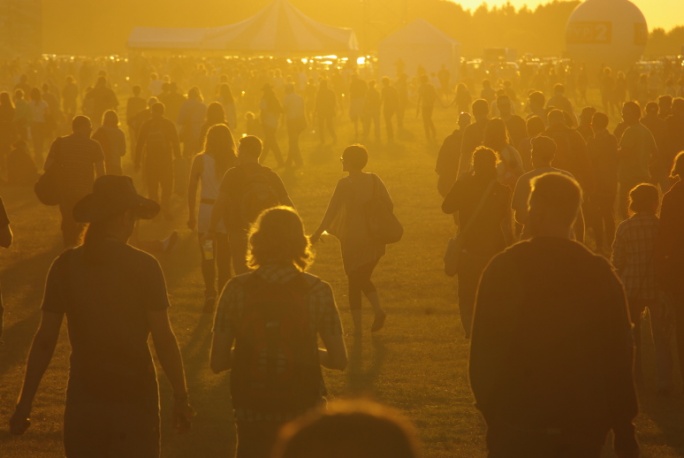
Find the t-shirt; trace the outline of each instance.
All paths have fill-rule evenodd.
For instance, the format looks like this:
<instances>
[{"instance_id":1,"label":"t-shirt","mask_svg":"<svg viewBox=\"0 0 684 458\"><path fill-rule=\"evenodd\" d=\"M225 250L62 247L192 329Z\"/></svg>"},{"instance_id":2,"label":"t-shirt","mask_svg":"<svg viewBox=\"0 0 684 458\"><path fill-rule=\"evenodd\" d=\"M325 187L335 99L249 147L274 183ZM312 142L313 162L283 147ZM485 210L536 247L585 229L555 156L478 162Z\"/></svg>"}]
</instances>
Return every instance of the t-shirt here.
<instances>
[{"instance_id":1,"label":"t-shirt","mask_svg":"<svg viewBox=\"0 0 684 458\"><path fill-rule=\"evenodd\" d=\"M68 136L58 138L52 143L46 163L54 161L61 164L62 168L61 186L65 195L76 197L82 197L90 193L95 179L95 163L104 161L104 154L99 143L86 136L73 134Z\"/></svg>"},{"instance_id":2,"label":"t-shirt","mask_svg":"<svg viewBox=\"0 0 684 458\"><path fill-rule=\"evenodd\" d=\"M470 359L470 380L477 405L489 422L496 419L518 427L522 430L556 428L567 430L593 431L628 425L637 414L638 408L632 373L633 343L625 296L621 284L607 260L594 254L577 242L555 237L538 237L517 244L493 258L481 277L474 313Z\"/></svg>"},{"instance_id":3,"label":"t-shirt","mask_svg":"<svg viewBox=\"0 0 684 458\"><path fill-rule=\"evenodd\" d=\"M165 310L169 305L163 273L158 263L152 256L119 241L105 240L97 260L87 260L84 246L64 251L53 263L47 276L42 311L66 314L71 345L70 370L67 398L71 401L94 398L108 401L137 403L157 406L157 386L155 369L147 343L150 332L146 312Z\"/></svg>"}]
</instances>

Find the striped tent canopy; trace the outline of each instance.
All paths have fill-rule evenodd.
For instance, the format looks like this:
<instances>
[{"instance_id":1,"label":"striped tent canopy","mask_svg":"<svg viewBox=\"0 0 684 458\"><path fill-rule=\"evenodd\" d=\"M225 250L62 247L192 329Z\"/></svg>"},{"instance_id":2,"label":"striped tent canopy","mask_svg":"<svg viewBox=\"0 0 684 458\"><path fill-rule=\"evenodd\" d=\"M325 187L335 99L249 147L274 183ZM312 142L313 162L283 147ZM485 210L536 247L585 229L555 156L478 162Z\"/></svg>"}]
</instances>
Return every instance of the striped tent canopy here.
<instances>
[{"instance_id":1,"label":"striped tent canopy","mask_svg":"<svg viewBox=\"0 0 684 458\"><path fill-rule=\"evenodd\" d=\"M235 24L205 29L183 29L137 28L132 31L128 44L131 49L189 49L247 53L281 54L290 53L341 53L358 50L358 42L352 29L335 27L322 24L306 16L286 0L276 0L254 16ZM177 38L173 38L173 30L178 31Z\"/></svg>"}]
</instances>

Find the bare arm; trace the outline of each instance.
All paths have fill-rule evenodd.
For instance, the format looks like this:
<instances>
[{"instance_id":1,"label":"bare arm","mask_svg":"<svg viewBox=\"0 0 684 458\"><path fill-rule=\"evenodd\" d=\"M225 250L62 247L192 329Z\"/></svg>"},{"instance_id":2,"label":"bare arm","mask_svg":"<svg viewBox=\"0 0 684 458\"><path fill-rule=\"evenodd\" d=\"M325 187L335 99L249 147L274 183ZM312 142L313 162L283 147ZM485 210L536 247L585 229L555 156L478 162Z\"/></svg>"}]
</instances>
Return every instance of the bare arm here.
<instances>
[{"instance_id":1,"label":"bare arm","mask_svg":"<svg viewBox=\"0 0 684 458\"><path fill-rule=\"evenodd\" d=\"M178 432L184 432L190 429L190 422L194 412L188 403L188 394L182 358L176 338L169 321L167 310L147 311L147 317L156 353L163 369L172 386L174 394L173 425Z\"/></svg>"},{"instance_id":2,"label":"bare arm","mask_svg":"<svg viewBox=\"0 0 684 458\"><path fill-rule=\"evenodd\" d=\"M40 383L53 355L56 346L63 317L63 314L43 311L39 329L33 339L27 363L23 386L13 415L10 420L10 433L15 434L22 434L30 425L30 415L33 401Z\"/></svg>"},{"instance_id":3,"label":"bare arm","mask_svg":"<svg viewBox=\"0 0 684 458\"><path fill-rule=\"evenodd\" d=\"M339 370L344 370L347 365L347 352L341 332L335 334L321 334L321 337L325 346L325 349L319 347L319 361L322 366L330 369Z\"/></svg>"},{"instance_id":4,"label":"bare arm","mask_svg":"<svg viewBox=\"0 0 684 458\"><path fill-rule=\"evenodd\" d=\"M337 185L334 191L325 213L321 222L315 232L311 236L311 242L314 243L318 240L323 232L327 229L334 218L341 209L343 201L342 194L343 194L341 180Z\"/></svg>"}]
</instances>

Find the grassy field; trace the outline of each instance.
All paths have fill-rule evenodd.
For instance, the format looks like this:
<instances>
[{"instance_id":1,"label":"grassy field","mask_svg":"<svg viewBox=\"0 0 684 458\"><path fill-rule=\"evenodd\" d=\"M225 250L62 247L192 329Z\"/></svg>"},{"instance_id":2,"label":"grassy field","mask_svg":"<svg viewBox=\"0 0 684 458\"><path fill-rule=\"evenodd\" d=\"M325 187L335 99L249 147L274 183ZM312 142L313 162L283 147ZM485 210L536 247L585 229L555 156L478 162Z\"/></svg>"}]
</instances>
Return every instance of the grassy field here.
<instances>
[{"instance_id":1,"label":"grassy field","mask_svg":"<svg viewBox=\"0 0 684 458\"><path fill-rule=\"evenodd\" d=\"M388 314L387 327L375 337L366 332L359 346L347 337L351 361L345 373L326 371L325 376L332 397L368 396L403 410L417 425L426 458L485 457L483 421L474 407L467 379L468 342L464 340L457 311L454 282L441 272L441 255L454 226L450 217L441 214L433 169L438 147L424 142L420 122L409 118L407 126L416 136L407 136L391 147L369 144L371 158L367 170L378 173L386 183L395 202L396 212L405 225L405 235L401 243L389 247L374 277ZM69 347L65 328L34 405L32 427L22 438L9 436L6 425L20 386L25 359L40 316L39 308L45 275L52 259L60 252L59 210L38 205L31 189L3 188L0 192L6 204L16 236L12 249L0 253L2 287L5 304L5 345L0 350L0 458L49 458L62 456L61 429L64 395L67 378ZM187 215L183 198L176 196L177 218L171 223L161 221L145 224L140 231L147 236L166 236L173 227L182 235L175 250L159 257L165 272L172 304L171 316L184 356L192 404L198 412L191 434L176 437L168 426L169 384L161 374L164 457L225 457L233 455L235 440L227 375L215 375L207 368L212 317L202 313L203 293L195 235L184 228ZM336 181L343 176L338 158L351 137L349 129L340 131L338 145L318 147L314 136L306 136L303 146L306 167L296 170L281 173L308 230L313 231L321 218ZM652 347L647 345L645 359L647 379L640 393L642 411L637 424L645 457L684 457L684 399L681 395L666 399L654 397ZM317 260L311 271L332 284L345 328L352 327L347 307L346 284L337 242L330 238L317 246ZM436 123L440 140L453 128L455 112L438 111ZM366 303L366 328L370 327L372 316ZM272 156L265 163L274 164Z\"/></svg>"}]
</instances>

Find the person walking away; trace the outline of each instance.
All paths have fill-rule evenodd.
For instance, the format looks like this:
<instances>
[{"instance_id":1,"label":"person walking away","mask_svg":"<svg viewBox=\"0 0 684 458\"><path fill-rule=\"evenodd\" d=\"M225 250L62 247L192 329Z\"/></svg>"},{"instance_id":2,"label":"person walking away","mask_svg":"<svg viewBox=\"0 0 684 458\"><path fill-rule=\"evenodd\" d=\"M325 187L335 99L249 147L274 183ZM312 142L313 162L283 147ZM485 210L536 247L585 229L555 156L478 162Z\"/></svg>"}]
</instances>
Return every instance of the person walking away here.
<instances>
[{"instance_id":1,"label":"person walking away","mask_svg":"<svg viewBox=\"0 0 684 458\"><path fill-rule=\"evenodd\" d=\"M84 116L76 116L72 122L72 134L64 137L58 137L52 144L45 162L45 170L54 167L61 167L59 182L59 206L62 220L61 225L64 247L71 247L79 244L85 226L74 219L73 210L75 204L91 191L95 178L105 174L104 155L98 142L90 138L92 127L89 119Z\"/></svg>"},{"instance_id":2,"label":"person walking away","mask_svg":"<svg viewBox=\"0 0 684 458\"><path fill-rule=\"evenodd\" d=\"M228 236L222 223L218 224L212 238L208 237L211 214L219 192L219 187L223 176L228 169L235 166L237 160L236 156L234 139L230 130L225 124L218 124L211 127L207 133L204 151L193 159L190 175L188 191L188 205L189 209L188 228L192 230L197 229L201 255L202 256L201 267L205 285L205 298L203 312L208 313L213 312L218 292L222 291L224 285L230 277L231 269L230 247L228 241ZM196 211L197 191L201 184L199 211Z\"/></svg>"},{"instance_id":3,"label":"person walking away","mask_svg":"<svg viewBox=\"0 0 684 458\"><path fill-rule=\"evenodd\" d=\"M463 251L459 253L458 280L458 300L460 316L466 339L470 338L475 296L481 273L491 258L513 241L510 206L511 202L511 189L497 181L496 153L487 147L478 147L473 154L472 173L457 180L442 202L442 212L449 214L458 213L458 226L463 238Z\"/></svg>"},{"instance_id":4,"label":"person walking away","mask_svg":"<svg viewBox=\"0 0 684 458\"><path fill-rule=\"evenodd\" d=\"M590 224L593 229L597 253L601 253L612 246L615 233L615 207L618 185L618 166L619 160L617 139L607 129L609 120L605 113L598 112L593 115L591 125L594 135L587 144L587 150L591 163L595 180L593 190L589 198L590 212L591 216Z\"/></svg>"},{"instance_id":5,"label":"person walking away","mask_svg":"<svg viewBox=\"0 0 684 458\"><path fill-rule=\"evenodd\" d=\"M44 143L49 133L48 124L48 119L51 115L49 107L46 101L42 99L42 94L38 88L33 88L30 93L30 100L28 105L30 110L30 130L33 147L34 159L35 163L39 167L43 166L44 156Z\"/></svg>"},{"instance_id":6,"label":"person walking away","mask_svg":"<svg viewBox=\"0 0 684 458\"><path fill-rule=\"evenodd\" d=\"M397 113L399 104L399 94L396 88L391 83L389 77L386 76L382 78L381 101L384 121L387 134L388 143L392 143L394 140L394 134L393 119Z\"/></svg>"},{"instance_id":7,"label":"person walking away","mask_svg":"<svg viewBox=\"0 0 684 458\"><path fill-rule=\"evenodd\" d=\"M366 207L370 200L377 197L383 201L387 208L393 209L392 200L383 182L376 174L362 172L368 161L368 152L364 146L356 144L345 148L342 154L342 170L349 175L338 181L325 213L318 227L311 236L312 243L316 244L325 231L339 239L344 269L348 279L348 299L354 325L354 334L357 339L362 336L362 293L373 307L374 317L370 332L376 332L384 328L386 313L382 307L377 289L371 278L376 267L385 252L385 244L374 239L368 228L368 218Z\"/></svg>"},{"instance_id":8,"label":"person walking away","mask_svg":"<svg viewBox=\"0 0 684 458\"><path fill-rule=\"evenodd\" d=\"M22 390L10 422L10 433L23 434L29 426L33 401L42 378L53 356L64 315L67 320L71 353L63 431L65 455L69 458L108 456L160 458L159 396L155 366L148 347L148 339L151 334L158 359L173 389L172 423L178 432L189 431L193 412L188 402L188 393L180 351L168 317L169 302L162 270L153 256L127 245L137 219L150 219L160 210L157 204L138 195L130 177L107 175L95 181L92 191L74 206L74 219L89 226L84 245L65 251L55 259L48 273L42 305L42 319L29 353Z\"/></svg>"},{"instance_id":9,"label":"person walking away","mask_svg":"<svg viewBox=\"0 0 684 458\"><path fill-rule=\"evenodd\" d=\"M262 151L262 141L256 136L247 136L240 139L238 147L237 165L226 172L222 178L215 204L212 210L208 233L208 238L213 238L222 220L228 234L233 270L236 275L249 271L247 260L248 232L250 227L264 210L279 205L294 206L280 177L268 167L260 165L259 158Z\"/></svg>"},{"instance_id":10,"label":"person walking away","mask_svg":"<svg viewBox=\"0 0 684 458\"><path fill-rule=\"evenodd\" d=\"M465 130L471 123L471 117L469 113L463 111L458 118L458 128L446 137L439 150L435 170L438 176L437 189L442 198L444 198L455 182L458 174L459 162L461 150L462 137Z\"/></svg>"},{"instance_id":11,"label":"person walking away","mask_svg":"<svg viewBox=\"0 0 684 458\"><path fill-rule=\"evenodd\" d=\"M171 195L173 188L174 168L174 159L181 158L179 138L174 124L164 116L165 106L158 102L151 106L151 118L142 124L136 147L134 162L136 171L142 170L143 178L147 188L148 198L161 204L162 212L167 219L173 219L170 206Z\"/></svg>"},{"instance_id":12,"label":"person walking away","mask_svg":"<svg viewBox=\"0 0 684 458\"><path fill-rule=\"evenodd\" d=\"M92 138L97 141L100 145L104 154L105 162L105 168L108 174L113 175L123 175L121 159L126 153L126 141L124 132L119 127L119 118L115 111L109 110L104 113L101 127L97 129Z\"/></svg>"},{"instance_id":13,"label":"person walking away","mask_svg":"<svg viewBox=\"0 0 684 458\"><path fill-rule=\"evenodd\" d=\"M277 207L263 211L250 231L248 259L251 271L231 279L222 292L214 323L210 367L216 374L230 369L230 386L237 427L237 442L236 458L269 458L279 430L284 423L325 402L326 391L320 367L343 371L348 361L338 310L329 284L306 272L314 258L300 218L291 208ZM323 342L324 348L318 348L318 338Z\"/></svg>"},{"instance_id":14,"label":"person walking away","mask_svg":"<svg viewBox=\"0 0 684 458\"><path fill-rule=\"evenodd\" d=\"M299 143L301 135L306 128L306 118L304 98L295 91L294 83L289 83L285 88L285 96L283 102L283 106L288 136L288 153L285 165L289 167L302 167L303 161Z\"/></svg>"},{"instance_id":15,"label":"person walking away","mask_svg":"<svg viewBox=\"0 0 684 458\"><path fill-rule=\"evenodd\" d=\"M320 80L319 87L316 96L314 115L318 122L318 131L320 138L320 144L325 145L326 129L331 136L334 144L337 140L334 123L334 118L337 111L337 104L335 94L328 86L327 80Z\"/></svg>"},{"instance_id":16,"label":"person walking away","mask_svg":"<svg viewBox=\"0 0 684 458\"><path fill-rule=\"evenodd\" d=\"M651 181L650 165L657 158L658 150L654 137L647 127L640 122L641 110L638 104L634 102L627 102L623 105L622 114L626 129L619 139L618 160L618 214L621 219L625 219L627 215L628 194L632 188L638 184Z\"/></svg>"},{"instance_id":17,"label":"person walking away","mask_svg":"<svg viewBox=\"0 0 684 458\"><path fill-rule=\"evenodd\" d=\"M635 458L640 455L633 422L639 410L633 376L633 345L629 315L622 285L607 260L569 238L581 205L581 190L575 179L551 172L533 180L529 208L532 239L516 244L493 258L484 271L478 289L474 313L469 367L470 383L477 407L487 424L486 443L490 457L512 458L523 457L566 457L599 458L609 431L613 430L615 453L622 458Z\"/></svg>"},{"instance_id":18,"label":"person walking away","mask_svg":"<svg viewBox=\"0 0 684 458\"><path fill-rule=\"evenodd\" d=\"M260 104L260 120L263 128L264 136L262 159L263 162L270 151L273 151L278 167L282 167L285 163L282 157L281 151L277 139L277 130L280 118L283 113L283 108L274 91L270 84L267 84L262 88L263 94Z\"/></svg>"},{"instance_id":19,"label":"person walking away","mask_svg":"<svg viewBox=\"0 0 684 458\"><path fill-rule=\"evenodd\" d=\"M612 262L623 283L628 302L635 343L635 375L637 382L643 382L641 326L641 319L647 307L649 311L651 328L656 355L657 377L657 393L662 394L670 394L672 389L672 370L671 333L669 329L672 323L656 283L654 247L658 236L659 222L657 215L659 200L658 189L653 185L643 183L630 190L630 211L634 214L619 224L613 245Z\"/></svg>"}]
</instances>

